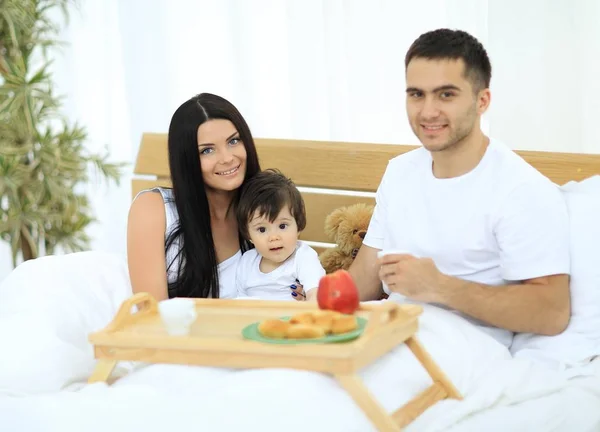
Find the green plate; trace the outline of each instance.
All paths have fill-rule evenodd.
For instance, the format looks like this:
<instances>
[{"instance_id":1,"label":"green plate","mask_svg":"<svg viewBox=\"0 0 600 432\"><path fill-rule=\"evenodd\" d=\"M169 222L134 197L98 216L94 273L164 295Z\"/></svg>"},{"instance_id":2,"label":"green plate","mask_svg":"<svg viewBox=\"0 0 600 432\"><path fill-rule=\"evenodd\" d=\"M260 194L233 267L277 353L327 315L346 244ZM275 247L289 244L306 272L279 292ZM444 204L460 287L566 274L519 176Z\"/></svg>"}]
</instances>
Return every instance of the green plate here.
<instances>
[{"instance_id":1,"label":"green plate","mask_svg":"<svg viewBox=\"0 0 600 432\"><path fill-rule=\"evenodd\" d=\"M361 335L364 330L367 323L367 319L357 316L358 328L350 332L337 335L328 335L322 338L304 339L281 339L269 338L261 335L258 329L259 322L256 322L247 326L242 330L242 334L245 339L274 344L294 345L299 344L316 344L335 343L351 341ZM288 317L281 317L282 320L288 320L292 317L286 316Z\"/></svg>"}]
</instances>

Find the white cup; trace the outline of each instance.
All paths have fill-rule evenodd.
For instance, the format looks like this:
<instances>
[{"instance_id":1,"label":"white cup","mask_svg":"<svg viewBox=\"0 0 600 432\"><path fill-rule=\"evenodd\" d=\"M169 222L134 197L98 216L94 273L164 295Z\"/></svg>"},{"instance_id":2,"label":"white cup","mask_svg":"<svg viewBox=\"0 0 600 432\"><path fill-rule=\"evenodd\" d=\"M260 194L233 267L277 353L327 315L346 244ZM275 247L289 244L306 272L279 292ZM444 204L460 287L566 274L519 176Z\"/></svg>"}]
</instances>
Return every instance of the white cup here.
<instances>
[{"instance_id":1,"label":"white cup","mask_svg":"<svg viewBox=\"0 0 600 432\"><path fill-rule=\"evenodd\" d=\"M168 334L176 336L186 335L189 334L191 325L197 318L197 314L195 308L195 303L193 299L183 298L172 298L174 299L164 300L158 303L159 312Z\"/></svg>"}]
</instances>

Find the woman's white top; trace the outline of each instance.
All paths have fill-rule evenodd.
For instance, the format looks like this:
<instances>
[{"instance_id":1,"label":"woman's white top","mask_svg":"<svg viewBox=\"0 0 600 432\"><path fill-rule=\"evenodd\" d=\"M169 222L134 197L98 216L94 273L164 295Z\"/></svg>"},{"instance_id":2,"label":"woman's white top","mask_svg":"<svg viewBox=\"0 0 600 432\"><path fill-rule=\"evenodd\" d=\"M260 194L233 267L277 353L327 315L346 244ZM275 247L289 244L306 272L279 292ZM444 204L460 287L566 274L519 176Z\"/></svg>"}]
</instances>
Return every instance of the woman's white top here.
<instances>
[{"instance_id":1,"label":"woman's white top","mask_svg":"<svg viewBox=\"0 0 600 432\"><path fill-rule=\"evenodd\" d=\"M220 298L233 298L237 297L237 290L235 282L237 265L242 255L240 250L236 254L222 262L218 264L219 288ZM134 199L146 192L159 192L162 196L165 208L166 223L165 236L165 244L172 231L176 229L179 219L178 214L173 195L172 190L167 188L155 187L155 188L144 190L138 193ZM178 264L179 257L177 256L180 246L180 238L176 238L172 243L166 253L167 277L168 283L174 282L177 277Z\"/></svg>"}]
</instances>

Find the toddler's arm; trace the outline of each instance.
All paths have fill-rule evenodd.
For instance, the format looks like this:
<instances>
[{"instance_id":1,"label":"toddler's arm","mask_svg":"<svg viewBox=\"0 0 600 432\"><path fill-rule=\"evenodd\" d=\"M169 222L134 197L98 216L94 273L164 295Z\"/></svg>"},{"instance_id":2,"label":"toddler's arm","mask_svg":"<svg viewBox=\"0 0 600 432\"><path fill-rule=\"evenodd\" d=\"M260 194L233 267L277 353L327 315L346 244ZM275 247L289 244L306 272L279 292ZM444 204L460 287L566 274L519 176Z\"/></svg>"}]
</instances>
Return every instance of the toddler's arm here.
<instances>
[{"instance_id":1,"label":"toddler's arm","mask_svg":"<svg viewBox=\"0 0 600 432\"><path fill-rule=\"evenodd\" d=\"M309 246L305 244L302 244L297 252L297 269L298 279L303 288L307 300L315 299L319 281L326 273L319 259L317 252Z\"/></svg>"}]
</instances>

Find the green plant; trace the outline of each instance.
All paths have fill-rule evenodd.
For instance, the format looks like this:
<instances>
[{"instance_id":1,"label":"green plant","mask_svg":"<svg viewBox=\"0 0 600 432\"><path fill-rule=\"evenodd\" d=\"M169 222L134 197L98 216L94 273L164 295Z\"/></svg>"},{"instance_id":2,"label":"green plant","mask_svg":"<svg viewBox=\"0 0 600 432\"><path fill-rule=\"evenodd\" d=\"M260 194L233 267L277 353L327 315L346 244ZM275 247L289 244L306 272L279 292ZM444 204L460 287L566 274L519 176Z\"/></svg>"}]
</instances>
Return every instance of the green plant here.
<instances>
[{"instance_id":1,"label":"green plant","mask_svg":"<svg viewBox=\"0 0 600 432\"><path fill-rule=\"evenodd\" d=\"M61 45L57 39L60 26L53 18L54 10L61 10L66 23L72 0L0 0L0 238L11 245L13 265L17 264L19 256L25 261L43 254L52 254L58 246L67 253L87 249L90 240L85 231L89 224L95 221L88 198L81 190L90 179L90 168L95 167L104 179L120 182L122 164L108 162L108 155L89 152L85 145L87 134L85 128L75 123L71 123L60 114L61 100L54 94L49 51Z\"/></svg>"}]
</instances>

